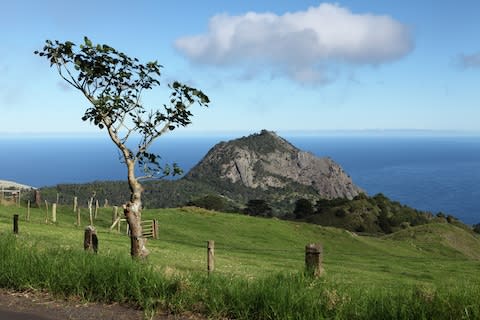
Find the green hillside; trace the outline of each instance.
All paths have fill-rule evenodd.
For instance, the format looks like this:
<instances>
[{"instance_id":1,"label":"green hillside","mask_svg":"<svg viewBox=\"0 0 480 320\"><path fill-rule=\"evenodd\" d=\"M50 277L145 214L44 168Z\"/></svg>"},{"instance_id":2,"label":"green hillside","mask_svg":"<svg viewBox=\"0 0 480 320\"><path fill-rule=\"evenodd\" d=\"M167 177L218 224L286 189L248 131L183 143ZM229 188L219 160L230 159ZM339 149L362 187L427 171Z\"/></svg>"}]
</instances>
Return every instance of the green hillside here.
<instances>
[{"instance_id":1,"label":"green hillside","mask_svg":"<svg viewBox=\"0 0 480 320\"><path fill-rule=\"evenodd\" d=\"M160 239L147 241L151 253L148 263L159 274L187 277L206 274L206 240L215 240L215 274L226 279L235 278L239 281L262 281L276 274L295 277L302 272L304 265L304 248L307 243L317 242L322 244L324 249L323 257L325 272L318 285L324 288L335 289L338 294L353 297L367 297L374 292L388 295L411 294L411 290L431 290L444 300L447 294L476 294L480 292L480 239L468 231L448 223L434 223L413 227L382 237L366 237L344 230L303 223L253 217L236 214L225 214L192 207L175 209L145 210L143 219L158 219L160 227ZM68 206L59 208L57 223L45 222L47 216L44 208L31 210L29 222L25 221L27 209L10 206L0 206L0 238L12 233L12 215L17 212L20 216L20 232L16 240L40 251L52 248L82 252L83 230L88 220L87 212L82 210L82 227L75 226L76 216ZM100 245L99 256L115 257L120 256L129 258L129 241L123 228L121 233L109 229L112 213L112 208L101 208L95 222L98 232ZM373 301L362 301L367 304Z\"/></svg>"}]
</instances>

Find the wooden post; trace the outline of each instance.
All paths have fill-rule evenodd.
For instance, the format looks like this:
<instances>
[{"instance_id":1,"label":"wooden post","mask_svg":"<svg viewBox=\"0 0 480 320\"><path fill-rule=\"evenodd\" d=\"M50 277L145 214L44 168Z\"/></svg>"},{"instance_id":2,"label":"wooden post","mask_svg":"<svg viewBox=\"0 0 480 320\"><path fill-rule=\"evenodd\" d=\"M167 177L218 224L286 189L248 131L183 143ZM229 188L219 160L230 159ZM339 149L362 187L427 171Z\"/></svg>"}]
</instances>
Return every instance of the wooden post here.
<instances>
[{"instance_id":1,"label":"wooden post","mask_svg":"<svg viewBox=\"0 0 480 320\"><path fill-rule=\"evenodd\" d=\"M17 206L20 207L21 203L21 189L19 189L18 192L18 202Z\"/></svg>"},{"instance_id":2,"label":"wooden post","mask_svg":"<svg viewBox=\"0 0 480 320\"><path fill-rule=\"evenodd\" d=\"M80 209L81 208L77 207L77 226L80 226L81 224L81 218Z\"/></svg>"},{"instance_id":3,"label":"wooden post","mask_svg":"<svg viewBox=\"0 0 480 320\"><path fill-rule=\"evenodd\" d=\"M153 239L158 239L158 222L155 218L153 221Z\"/></svg>"},{"instance_id":4,"label":"wooden post","mask_svg":"<svg viewBox=\"0 0 480 320\"><path fill-rule=\"evenodd\" d=\"M57 205L58 204L54 203L52 205L52 222L55 223L56 223L56 211Z\"/></svg>"},{"instance_id":5,"label":"wooden post","mask_svg":"<svg viewBox=\"0 0 480 320\"><path fill-rule=\"evenodd\" d=\"M17 205L17 192L13 191L12 190L11 194L13 201L14 204Z\"/></svg>"},{"instance_id":6,"label":"wooden post","mask_svg":"<svg viewBox=\"0 0 480 320\"><path fill-rule=\"evenodd\" d=\"M213 240L209 240L208 242L207 240L207 269L209 273L213 272L214 270L214 242Z\"/></svg>"},{"instance_id":7,"label":"wooden post","mask_svg":"<svg viewBox=\"0 0 480 320\"><path fill-rule=\"evenodd\" d=\"M305 248L305 269L307 274L311 276L318 277L323 273L322 262L322 254L323 249L321 244L317 243L318 244L307 244Z\"/></svg>"},{"instance_id":8,"label":"wooden post","mask_svg":"<svg viewBox=\"0 0 480 320\"><path fill-rule=\"evenodd\" d=\"M57 193L56 196L56 203L59 203L59 193Z\"/></svg>"},{"instance_id":9,"label":"wooden post","mask_svg":"<svg viewBox=\"0 0 480 320\"><path fill-rule=\"evenodd\" d=\"M19 230L18 225L19 216L18 214L14 214L13 219L13 232L14 234L18 234Z\"/></svg>"},{"instance_id":10,"label":"wooden post","mask_svg":"<svg viewBox=\"0 0 480 320\"><path fill-rule=\"evenodd\" d=\"M118 216L118 207L116 206L113 207L112 216L112 224L117 220Z\"/></svg>"},{"instance_id":11,"label":"wooden post","mask_svg":"<svg viewBox=\"0 0 480 320\"><path fill-rule=\"evenodd\" d=\"M34 192L35 196L34 195L35 199L35 204L37 208L40 208L41 206L41 194L39 190L35 190Z\"/></svg>"},{"instance_id":12,"label":"wooden post","mask_svg":"<svg viewBox=\"0 0 480 320\"><path fill-rule=\"evenodd\" d=\"M98 250L98 240L95 228L92 226L88 226L85 228L84 235L84 249L87 250L93 250L96 254Z\"/></svg>"},{"instance_id":13,"label":"wooden post","mask_svg":"<svg viewBox=\"0 0 480 320\"><path fill-rule=\"evenodd\" d=\"M100 201L96 200L95 205L95 210L94 215L95 219L97 219L99 206L99 202Z\"/></svg>"},{"instance_id":14,"label":"wooden post","mask_svg":"<svg viewBox=\"0 0 480 320\"><path fill-rule=\"evenodd\" d=\"M26 219L29 223L30 219L30 209L31 203L29 199L27 202L27 215Z\"/></svg>"},{"instance_id":15,"label":"wooden post","mask_svg":"<svg viewBox=\"0 0 480 320\"><path fill-rule=\"evenodd\" d=\"M73 211L74 213L77 212L78 200L77 196L74 196L73 201Z\"/></svg>"},{"instance_id":16,"label":"wooden post","mask_svg":"<svg viewBox=\"0 0 480 320\"><path fill-rule=\"evenodd\" d=\"M104 202L104 208L110 207L109 206L109 204L108 199L105 199Z\"/></svg>"},{"instance_id":17,"label":"wooden post","mask_svg":"<svg viewBox=\"0 0 480 320\"><path fill-rule=\"evenodd\" d=\"M48 204L47 200L45 200L46 214L45 219L46 217L45 222L46 223L48 223L48 217L49 211Z\"/></svg>"}]
</instances>

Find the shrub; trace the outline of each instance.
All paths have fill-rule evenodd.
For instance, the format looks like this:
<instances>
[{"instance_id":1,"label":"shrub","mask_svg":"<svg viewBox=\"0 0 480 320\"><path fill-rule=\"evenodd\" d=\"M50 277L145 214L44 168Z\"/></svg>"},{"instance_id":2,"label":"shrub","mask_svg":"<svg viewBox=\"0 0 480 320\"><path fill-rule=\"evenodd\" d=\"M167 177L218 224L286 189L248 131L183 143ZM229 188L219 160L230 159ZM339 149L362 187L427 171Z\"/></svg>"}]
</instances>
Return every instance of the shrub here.
<instances>
[{"instance_id":1,"label":"shrub","mask_svg":"<svg viewBox=\"0 0 480 320\"><path fill-rule=\"evenodd\" d=\"M203 197L192 200L187 203L188 206L195 206L203 208L210 210L220 211L224 211L225 209L225 201L222 196L216 195L208 195Z\"/></svg>"},{"instance_id":2,"label":"shrub","mask_svg":"<svg viewBox=\"0 0 480 320\"><path fill-rule=\"evenodd\" d=\"M262 216L271 217L272 215L272 209L266 201L262 199L254 199L248 201L247 206L245 209L245 213L249 215L256 216Z\"/></svg>"},{"instance_id":3,"label":"shrub","mask_svg":"<svg viewBox=\"0 0 480 320\"><path fill-rule=\"evenodd\" d=\"M307 199L303 198L299 199L295 202L295 208L293 213L295 214L296 219L302 219L313 214L314 212L313 206L311 202Z\"/></svg>"},{"instance_id":4,"label":"shrub","mask_svg":"<svg viewBox=\"0 0 480 320\"><path fill-rule=\"evenodd\" d=\"M475 233L479 233L480 235L480 223L473 225L473 230Z\"/></svg>"}]
</instances>

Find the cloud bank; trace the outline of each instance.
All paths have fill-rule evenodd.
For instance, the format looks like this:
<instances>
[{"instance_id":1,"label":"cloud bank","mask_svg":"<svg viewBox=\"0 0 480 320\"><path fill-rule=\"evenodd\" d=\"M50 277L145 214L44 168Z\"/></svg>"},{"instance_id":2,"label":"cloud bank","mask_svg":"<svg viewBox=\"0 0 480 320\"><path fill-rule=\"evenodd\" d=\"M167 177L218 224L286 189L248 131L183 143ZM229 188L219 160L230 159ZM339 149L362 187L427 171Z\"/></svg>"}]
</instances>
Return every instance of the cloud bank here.
<instances>
[{"instance_id":1,"label":"cloud bank","mask_svg":"<svg viewBox=\"0 0 480 320\"><path fill-rule=\"evenodd\" d=\"M296 81L307 83L317 83L325 80L326 66L332 63L345 63L351 65L378 65L399 59L408 54L413 48L413 39L408 27L388 16L365 14L354 14L348 9L335 4L322 3L317 7L311 7L306 10L278 15L271 13L259 13L251 12L238 16L223 14L214 16L210 19L207 33L179 38L174 43L176 49L194 63L217 66L238 66L266 70L274 74L281 73Z\"/></svg>"}]
</instances>

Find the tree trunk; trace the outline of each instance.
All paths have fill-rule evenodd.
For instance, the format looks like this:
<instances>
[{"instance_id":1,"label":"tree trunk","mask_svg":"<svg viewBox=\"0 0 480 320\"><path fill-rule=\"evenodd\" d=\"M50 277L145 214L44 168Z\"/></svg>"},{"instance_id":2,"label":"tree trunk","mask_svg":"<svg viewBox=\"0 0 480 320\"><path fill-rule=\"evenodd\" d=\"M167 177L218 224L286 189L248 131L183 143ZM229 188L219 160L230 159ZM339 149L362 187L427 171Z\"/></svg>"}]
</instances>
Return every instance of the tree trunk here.
<instances>
[{"instance_id":1,"label":"tree trunk","mask_svg":"<svg viewBox=\"0 0 480 320\"><path fill-rule=\"evenodd\" d=\"M138 181L135 175L135 168L136 158L132 157L132 153L119 138L116 131L112 126L111 119L107 118L104 123L108 129L109 134L112 140L122 153L128 170L128 182L131 193L130 202L124 205L124 213L129 226L131 241L131 257L139 259L144 259L149 255L149 251L146 247L146 240L142 235L141 219L142 205L142 199L143 187Z\"/></svg>"},{"instance_id":2,"label":"tree trunk","mask_svg":"<svg viewBox=\"0 0 480 320\"><path fill-rule=\"evenodd\" d=\"M124 206L124 213L129 225L131 241L131 257L143 259L149 255L149 251L146 247L146 238L143 238L142 233L141 220L142 204L141 197L143 192L143 188L134 175L134 165L129 164L128 169L129 173L128 178L129 185L131 192L131 198L129 203Z\"/></svg>"}]
</instances>

